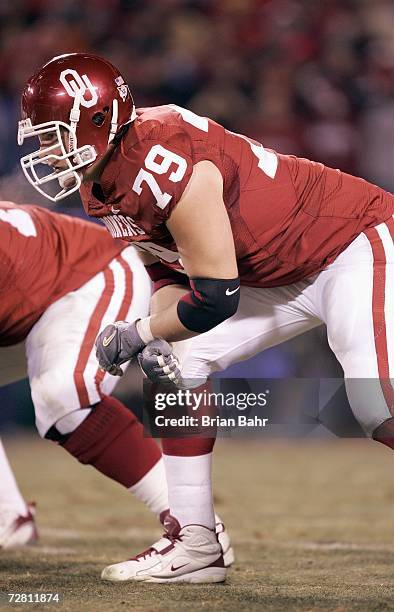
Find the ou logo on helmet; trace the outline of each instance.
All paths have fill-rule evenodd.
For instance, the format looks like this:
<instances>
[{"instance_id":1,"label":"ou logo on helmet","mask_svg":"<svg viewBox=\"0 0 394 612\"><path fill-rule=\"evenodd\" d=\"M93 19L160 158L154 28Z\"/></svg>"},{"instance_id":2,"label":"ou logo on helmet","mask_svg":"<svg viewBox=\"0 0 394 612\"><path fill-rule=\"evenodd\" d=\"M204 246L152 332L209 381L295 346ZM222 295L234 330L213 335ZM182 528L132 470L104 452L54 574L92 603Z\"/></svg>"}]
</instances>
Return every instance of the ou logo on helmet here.
<instances>
[{"instance_id":1,"label":"ou logo on helmet","mask_svg":"<svg viewBox=\"0 0 394 612\"><path fill-rule=\"evenodd\" d=\"M60 80L69 96L75 98L76 94L80 91L80 104L87 108L94 106L98 101L98 96L95 88L86 74L81 77L77 71L73 69L62 70L60 76ZM90 94L87 100L85 97L87 91Z\"/></svg>"}]
</instances>

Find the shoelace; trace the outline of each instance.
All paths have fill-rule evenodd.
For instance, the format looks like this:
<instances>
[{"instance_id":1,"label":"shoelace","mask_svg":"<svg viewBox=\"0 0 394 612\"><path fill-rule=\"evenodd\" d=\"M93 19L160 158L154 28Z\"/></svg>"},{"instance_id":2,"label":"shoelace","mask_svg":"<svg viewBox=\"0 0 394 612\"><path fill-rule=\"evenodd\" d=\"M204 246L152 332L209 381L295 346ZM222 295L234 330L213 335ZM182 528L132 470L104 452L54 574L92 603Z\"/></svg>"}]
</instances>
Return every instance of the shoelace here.
<instances>
[{"instance_id":1,"label":"shoelace","mask_svg":"<svg viewBox=\"0 0 394 612\"><path fill-rule=\"evenodd\" d=\"M129 560L144 560L148 557L152 556L152 554L160 554L158 550L153 545L148 548L142 552L133 557L129 558ZM178 536L173 536L167 533L164 533L161 539L165 538L169 540L171 544L174 544L176 540L177 541L181 541L182 538ZM161 542L160 541L159 539L157 543Z\"/></svg>"}]
</instances>

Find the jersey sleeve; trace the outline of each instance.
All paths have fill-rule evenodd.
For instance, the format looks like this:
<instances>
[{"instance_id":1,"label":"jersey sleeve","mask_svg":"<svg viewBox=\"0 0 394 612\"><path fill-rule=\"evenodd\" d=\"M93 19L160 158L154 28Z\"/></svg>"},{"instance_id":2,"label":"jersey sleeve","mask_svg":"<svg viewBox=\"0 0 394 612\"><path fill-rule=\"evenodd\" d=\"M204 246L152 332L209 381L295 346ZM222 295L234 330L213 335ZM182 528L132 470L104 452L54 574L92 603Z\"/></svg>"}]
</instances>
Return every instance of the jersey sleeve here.
<instances>
[{"instance_id":1,"label":"jersey sleeve","mask_svg":"<svg viewBox=\"0 0 394 612\"><path fill-rule=\"evenodd\" d=\"M15 269L15 263L2 245L0 248L0 296L8 295L10 291L12 291L15 285L16 272ZM2 233L2 239L3 237L3 231Z\"/></svg>"},{"instance_id":2,"label":"jersey sleeve","mask_svg":"<svg viewBox=\"0 0 394 612\"><path fill-rule=\"evenodd\" d=\"M138 210L138 216L144 228L151 229L165 222L181 198L189 182L193 169L194 159L191 138L187 131L177 126L160 126L150 132L148 136L133 146L126 155L132 162L131 190L128 195L134 202L132 210Z\"/></svg>"},{"instance_id":3,"label":"jersey sleeve","mask_svg":"<svg viewBox=\"0 0 394 612\"><path fill-rule=\"evenodd\" d=\"M21 271L26 270L26 277L31 278L32 272L31 267L32 263L31 253L35 246L32 247L32 240L36 242L37 230L34 218L24 207L10 204L6 202L1 202L0 208L0 294L9 296L15 291Z\"/></svg>"}]
</instances>

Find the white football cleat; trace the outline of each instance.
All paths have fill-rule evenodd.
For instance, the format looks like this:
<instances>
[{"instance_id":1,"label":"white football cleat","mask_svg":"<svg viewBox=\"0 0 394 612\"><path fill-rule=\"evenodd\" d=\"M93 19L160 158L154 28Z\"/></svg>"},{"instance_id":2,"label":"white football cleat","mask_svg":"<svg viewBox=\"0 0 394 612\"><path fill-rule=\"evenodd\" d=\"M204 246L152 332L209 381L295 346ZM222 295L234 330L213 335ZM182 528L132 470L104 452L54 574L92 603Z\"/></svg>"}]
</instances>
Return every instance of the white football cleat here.
<instances>
[{"instance_id":1,"label":"white football cleat","mask_svg":"<svg viewBox=\"0 0 394 612\"><path fill-rule=\"evenodd\" d=\"M101 575L102 579L112 581L125 581L130 580L161 583L179 582L198 583L208 583L223 582L226 577L222 551L215 532L201 525L188 525L179 530L175 535L170 535L168 531L164 536L144 552L129 560L108 566L104 569Z\"/></svg>"},{"instance_id":2,"label":"white football cleat","mask_svg":"<svg viewBox=\"0 0 394 612\"><path fill-rule=\"evenodd\" d=\"M25 516L18 514L12 507L0 506L0 549L6 549L14 547L27 545L35 542L38 538L38 534L35 521L35 503L28 503Z\"/></svg>"},{"instance_id":3,"label":"white football cleat","mask_svg":"<svg viewBox=\"0 0 394 612\"><path fill-rule=\"evenodd\" d=\"M222 549L224 564L226 568L231 566L234 562L235 558L229 535L221 518L215 513L215 532ZM178 521L171 515L169 510L167 509L160 514L160 523L164 526L165 530L171 534L174 532L176 533L180 528Z\"/></svg>"}]
</instances>

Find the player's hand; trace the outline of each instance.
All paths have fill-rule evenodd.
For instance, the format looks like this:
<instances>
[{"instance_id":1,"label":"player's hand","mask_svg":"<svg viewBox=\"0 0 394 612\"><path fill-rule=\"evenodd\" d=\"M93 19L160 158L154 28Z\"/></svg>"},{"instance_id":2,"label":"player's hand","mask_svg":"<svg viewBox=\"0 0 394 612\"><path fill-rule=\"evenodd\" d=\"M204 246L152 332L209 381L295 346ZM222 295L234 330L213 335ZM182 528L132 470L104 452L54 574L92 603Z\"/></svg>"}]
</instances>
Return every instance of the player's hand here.
<instances>
[{"instance_id":1,"label":"player's hand","mask_svg":"<svg viewBox=\"0 0 394 612\"><path fill-rule=\"evenodd\" d=\"M180 366L178 360L174 354L172 347L169 343L162 339L157 338L146 345L143 351L137 357L141 368L146 376L153 382L170 383L177 385L181 380L181 375Z\"/></svg>"},{"instance_id":2,"label":"player's hand","mask_svg":"<svg viewBox=\"0 0 394 612\"><path fill-rule=\"evenodd\" d=\"M136 323L128 323L124 321L118 321L113 324L107 325L98 335L95 343L96 347L96 356L101 369L113 375L122 376L123 372L120 365L130 360L145 347L145 345L138 333L136 327Z\"/></svg>"}]
</instances>

